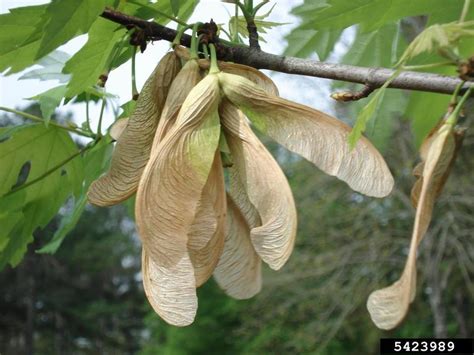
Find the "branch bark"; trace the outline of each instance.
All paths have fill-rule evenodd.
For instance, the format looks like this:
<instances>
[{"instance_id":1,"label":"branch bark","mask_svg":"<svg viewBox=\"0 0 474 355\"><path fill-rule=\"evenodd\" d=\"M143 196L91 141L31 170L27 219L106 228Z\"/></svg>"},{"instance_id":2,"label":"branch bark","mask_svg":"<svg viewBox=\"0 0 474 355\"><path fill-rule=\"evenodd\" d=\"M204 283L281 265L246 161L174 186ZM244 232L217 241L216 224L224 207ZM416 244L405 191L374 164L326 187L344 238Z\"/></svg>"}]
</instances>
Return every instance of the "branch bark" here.
<instances>
[{"instance_id":1,"label":"branch bark","mask_svg":"<svg viewBox=\"0 0 474 355\"><path fill-rule=\"evenodd\" d=\"M231 46L221 40L216 46L218 59L225 61L230 61L260 69L266 69L284 73L316 77L363 84L376 88L380 87L392 75L393 70L385 68L373 68L322 62L314 60L276 55L244 46ZM392 88L448 94L452 94L462 81L457 77L409 71L404 71L388 86ZM104 18L125 26L133 25L145 31L148 36L158 38L172 42L177 35L177 31L153 22L151 22L110 9L106 9L102 14ZM181 39L181 44L190 48L191 36L184 34ZM470 86L474 86L473 81L465 84L461 92L462 93Z\"/></svg>"}]
</instances>

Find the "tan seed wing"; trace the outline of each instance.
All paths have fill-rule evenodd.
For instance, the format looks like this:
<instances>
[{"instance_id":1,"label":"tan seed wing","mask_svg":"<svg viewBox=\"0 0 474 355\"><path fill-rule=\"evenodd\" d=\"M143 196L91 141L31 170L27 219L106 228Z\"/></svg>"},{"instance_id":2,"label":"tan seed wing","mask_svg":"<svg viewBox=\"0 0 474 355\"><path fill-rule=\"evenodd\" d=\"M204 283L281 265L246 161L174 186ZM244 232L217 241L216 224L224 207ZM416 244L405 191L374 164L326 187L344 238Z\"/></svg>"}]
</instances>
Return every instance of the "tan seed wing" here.
<instances>
[{"instance_id":1,"label":"tan seed wing","mask_svg":"<svg viewBox=\"0 0 474 355\"><path fill-rule=\"evenodd\" d=\"M398 281L388 287L372 292L368 299L367 306L372 319L376 326L386 330L395 328L403 319L408 311L409 305L414 299L416 292L416 251L429 226L435 201L438 194L440 184L444 184L446 173L449 169L455 153L455 141L450 124L441 126L434 136L429 148L426 153L426 160L423 165L421 189L419 196L409 255L402 275Z\"/></svg>"},{"instance_id":2,"label":"tan seed wing","mask_svg":"<svg viewBox=\"0 0 474 355\"><path fill-rule=\"evenodd\" d=\"M191 91L201 79L201 71L196 60L189 60L183 67L176 77L171 86L169 92L155 136L153 143L152 152L157 148L169 130L174 125L180 109L186 98ZM197 237L189 239L188 244L197 249L203 248L210 239L217 227L217 221L216 217L213 213L213 204L210 197L205 195L203 190L203 195L198 204L195 221L191 227L191 233ZM204 231L208 233L201 233Z\"/></svg>"},{"instance_id":3,"label":"tan seed wing","mask_svg":"<svg viewBox=\"0 0 474 355\"><path fill-rule=\"evenodd\" d=\"M203 190L202 196L198 202L196 209L196 214L193 223L190 228L189 234L188 247L192 250L198 250L204 248L208 243L217 230L217 221L212 198L209 194L209 179Z\"/></svg>"},{"instance_id":4,"label":"tan seed wing","mask_svg":"<svg viewBox=\"0 0 474 355\"><path fill-rule=\"evenodd\" d=\"M190 60L185 64L172 83L162 111L162 115L156 131L152 150L155 149L175 122L180 109L186 98L191 91L198 83L201 79L201 72L196 60Z\"/></svg>"},{"instance_id":5,"label":"tan seed wing","mask_svg":"<svg viewBox=\"0 0 474 355\"><path fill-rule=\"evenodd\" d=\"M129 118L121 118L113 123L109 131L110 136L116 141L117 141L127 126L128 124Z\"/></svg>"},{"instance_id":6,"label":"tan seed wing","mask_svg":"<svg viewBox=\"0 0 474 355\"><path fill-rule=\"evenodd\" d=\"M443 125L437 133L428 153L427 158L424 164L423 175L423 181L415 219L414 234L418 242L417 246L428 229L431 218L433 208L437 196L440 182L444 184L445 179L444 174L450 167L451 161L455 152L455 142L451 127L448 125Z\"/></svg>"},{"instance_id":7,"label":"tan seed wing","mask_svg":"<svg viewBox=\"0 0 474 355\"><path fill-rule=\"evenodd\" d=\"M192 271L192 265L189 256L185 255L174 264L166 267L154 262L148 255L145 248L142 249L142 271L143 283L146 296L154 310L168 323L177 326L185 326L191 324L195 317L197 309L197 298L195 292L194 275Z\"/></svg>"},{"instance_id":8,"label":"tan seed wing","mask_svg":"<svg viewBox=\"0 0 474 355\"><path fill-rule=\"evenodd\" d=\"M212 168L208 181L205 186L200 200L197 206L194 221L190 228L188 244L190 251L192 261L195 268L196 282L197 287L203 284L210 277L222 250L224 237L222 229L222 217L218 218L216 214L222 213L222 208L215 212L214 200L218 197L213 194L216 190L214 186L208 185L216 182L216 168ZM180 108L188 95L201 79L201 70L196 60L189 60L184 66L173 82L170 89L157 130L152 151L156 148L176 121Z\"/></svg>"},{"instance_id":9,"label":"tan seed wing","mask_svg":"<svg viewBox=\"0 0 474 355\"><path fill-rule=\"evenodd\" d=\"M267 76L258 70L254 68L244 65L227 62L218 62L219 68L225 73L236 75L243 77L249 80L261 88L267 93L273 95L278 96L279 92L277 87L271 79ZM199 62L200 67L204 69L208 69L210 64L209 61L201 59Z\"/></svg>"},{"instance_id":10,"label":"tan seed wing","mask_svg":"<svg viewBox=\"0 0 474 355\"><path fill-rule=\"evenodd\" d=\"M326 173L337 177L348 184L354 190L370 196L381 197L388 195L393 188L393 178L383 158L373 145L364 137L359 140L355 148L351 151L347 141L351 128L335 118L306 106L295 103L266 93L256 85L245 78L230 74L219 73L220 80L224 94L232 103L239 107L258 129L288 149L302 156L312 162Z\"/></svg>"},{"instance_id":11,"label":"tan seed wing","mask_svg":"<svg viewBox=\"0 0 474 355\"><path fill-rule=\"evenodd\" d=\"M229 169L229 194L235 202L250 228L255 228L261 226L262 222L259 214L256 208L250 201L248 197L245 185L245 182L241 181L241 177L237 169ZM245 77L259 86L269 94L278 95L278 89L271 79L259 71L253 68L237 64L223 62L218 65L225 72ZM207 66L209 66L209 62L207 60Z\"/></svg>"},{"instance_id":12,"label":"tan seed wing","mask_svg":"<svg viewBox=\"0 0 474 355\"><path fill-rule=\"evenodd\" d=\"M188 234L196 212L196 208L211 169L219 139L220 129L217 107L220 99L218 81L215 76L209 75L192 90L184 102L174 125L153 153L142 175L137 193L135 211L138 231L148 258L156 265L155 269L166 270L156 274L157 278L155 284L167 289L166 294L159 292L151 293L165 296L167 294L180 295L175 304L180 306L180 310L172 309L167 299L155 299L155 310L168 322L178 325L173 317L165 318L167 314L181 312L184 319L194 318L196 301L194 270L188 254ZM175 281L171 274L179 271L180 279Z\"/></svg>"},{"instance_id":13,"label":"tan seed wing","mask_svg":"<svg viewBox=\"0 0 474 355\"><path fill-rule=\"evenodd\" d=\"M252 67L247 66L230 62L218 61L218 65L220 70L224 72L236 75L242 76L253 82L259 86L268 93L274 95L278 95L278 89L277 87L270 78L258 70ZM184 59L189 60L190 56L190 52L187 48L180 46L175 46L174 48L175 52L179 57ZM210 61L206 59L200 59L198 62L200 67L207 70L210 66Z\"/></svg>"},{"instance_id":14,"label":"tan seed wing","mask_svg":"<svg viewBox=\"0 0 474 355\"><path fill-rule=\"evenodd\" d=\"M190 50L184 46L176 45L173 48L173 49L176 55L184 60L189 60L190 58Z\"/></svg>"},{"instance_id":15,"label":"tan seed wing","mask_svg":"<svg viewBox=\"0 0 474 355\"><path fill-rule=\"evenodd\" d=\"M413 187L411 191L411 200L414 207L416 208L421 190L422 185L423 181L423 175L424 161L426 161L429 150L434 137L435 131L427 137L420 148L420 154L422 161L416 166L413 171L413 175L418 178ZM453 130L455 146L454 152L448 166L443 175L436 184L435 195L435 199L440 195L449 176L452 168L456 159L457 154L461 147L464 137L465 132L465 128L456 128ZM436 126L439 130L440 125Z\"/></svg>"},{"instance_id":16,"label":"tan seed wing","mask_svg":"<svg viewBox=\"0 0 474 355\"><path fill-rule=\"evenodd\" d=\"M409 305L414 299L416 291L416 249L410 249L410 253L403 273L399 280L387 287L378 290L371 293L367 302L367 307L371 316L372 320L377 327L381 329L388 330L395 328L404 318L408 311Z\"/></svg>"},{"instance_id":17,"label":"tan seed wing","mask_svg":"<svg viewBox=\"0 0 474 355\"><path fill-rule=\"evenodd\" d=\"M250 229L245 219L232 199L228 196L227 203L227 233L225 239L224 249L218 264L214 272L214 277L219 286L230 296L237 299L248 299L260 292L262 283L261 272L261 259L256 253L250 239Z\"/></svg>"},{"instance_id":18,"label":"tan seed wing","mask_svg":"<svg viewBox=\"0 0 474 355\"><path fill-rule=\"evenodd\" d=\"M226 199L224 177L220 153L216 151L216 155L207 181L202 193L200 202L201 210L198 206L196 215L189 236L188 246L191 259L195 271L196 285L198 287L205 283L212 275L222 253L224 245L226 222ZM206 203L202 204L204 200Z\"/></svg>"},{"instance_id":19,"label":"tan seed wing","mask_svg":"<svg viewBox=\"0 0 474 355\"><path fill-rule=\"evenodd\" d=\"M219 67L223 72L236 75L241 76L249 80L260 87L267 93L275 96L279 95L278 89L274 82L267 76L258 70L248 66L233 63L225 62L219 62Z\"/></svg>"},{"instance_id":20,"label":"tan seed wing","mask_svg":"<svg viewBox=\"0 0 474 355\"><path fill-rule=\"evenodd\" d=\"M136 192L139 179L149 157L153 139L158 123L161 112L167 96L169 87L180 68L180 59L171 51L165 55L144 85L137 102L136 108L130 118L126 127L117 141L114 151L109 171L91 184L88 193L90 203L100 206L109 206L122 202Z\"/></svg>"},{"instance_id":21,"label":"tan seed wing","mask_svg":"<svg viewBox=\"0 0 474 355\"><path fill-rule=\"evenodd\" d=\"M412 172L412 173L417 179L414 184L411 190L411 200L413 207L417 208L416 207L418 203L420 193L421 193L422 182L423 178L422 176L424 167L424 162L420 162L420 163L416 165Z\"/></svg>"},{"instance_id":22,"label":"tan seed wing","mask_svg":"<svg viewBox=\"0 0 474 355\"><path fill-rule=\"evenodd\" d=\"M249 200L259 213L262 222L260 226L251 229L251 239L254 247L259 256L273 269L278 269L282 267L290 256L294 245L297 221L296 210L292 194L286 178L277 163L251 130L243 114L227 101L223 101L220 108L221 121L225 130L227 140L232 156L234 164L229 170L235 170L244 186Z\"/></svg>"},{"instance_id":23,"label":"tan seed wing","mask_svg":"<svg viewBox=\"0 0 474 355\"><path fill-rule=\"evenodd\" d=\"M262 226L262 221L259 212L250 200L247 193L246 182L242 181L242 177L237 168L233 167L228 168L229 176L229 194L235 202L250 228L254 228Z\"/></svg>"}]
</instances>

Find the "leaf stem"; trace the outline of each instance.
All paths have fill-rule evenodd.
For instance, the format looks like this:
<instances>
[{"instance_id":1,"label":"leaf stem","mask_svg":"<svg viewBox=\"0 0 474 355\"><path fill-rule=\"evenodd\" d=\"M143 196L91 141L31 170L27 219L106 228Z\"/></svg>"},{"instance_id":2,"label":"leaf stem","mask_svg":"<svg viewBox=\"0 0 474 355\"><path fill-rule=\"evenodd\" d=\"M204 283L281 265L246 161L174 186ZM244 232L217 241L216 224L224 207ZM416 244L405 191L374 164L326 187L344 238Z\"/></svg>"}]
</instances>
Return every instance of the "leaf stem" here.
<instances>
[{"instance_id":1,"label":"leaf stem","mask_svg":"<svg viewBox=\"0 0 474 355\"><path fill-rule=\"evenodd\" d=\"M202 47L203 49L203 51L208 60L210 59L210 55L209 53L208 46L204 44Z\"/></svg>"},{"instance_id":2,"label":"leaf stem","mask_svg":"<svg viewBox=\"0 0 474 355\"><path fill-rule=\"evenodd\" d=\"M464 22L468 12L470 5L471 0L465 0L464 3L464 4L459 21L460 23Z\"/></svg>"},{"instance_id":3,"label":"leaf stem","mask_svg":"<svg viewBox=\"0 0 474 355\"><path fill-rule=\"evenodd\" d=\"M245 0L247 9L248 11L252 11L253 9L253 0Z\"/></svg>"},{"instance_id":4,"label":"leaf stem","mask_svg":"<svg viewBox=\"0 0 474 355\"><path fill-rule=\"evenodd\" d=\"M249 5L247 4L242 4L240 1L236 1L236 5L239 7L243 14L246 19L248 15L250 15L247 10L248 10L247 6Z\"/></svg>"},{"instance_id":5,"label":"leaf stem","mask_svg":"<svg viewBox=\"0 0 474 355\"><path fill-rule=\"evenodd\" d=\"M211 74L215 74L220 72L220 70L217 63L217 58L215 45L212 43L209 44L209 45L211 56L211 61L209 73Z\"/></svg>"},{"instance_id":6,"label":"leaf stem","mask_svg":"<svg viewBox=\"0 0 474 355\"><path fill-rule=\"evenodd\" d=\"M50 121L49 124L56 127L85 137L93 138L96 136L92 133L86 132L82 130L62 125L53 121ZM13 113L28 119L38 122L40 122L44 123L44 119L34 115L21 111L5 107L0 106L0 110L3 111Z\"/></svg>"},{"instance_id":7,"label":"leaf stem","mask_svg":"<svg viewBox=\"0 0 474 355\"><path fill-rule=\"evenodd\" d=\"M97 136L100 137L102 136L101 128L102 126L102 121L105 107L106 103L106 100L105 93L104 91L104 96L102 102L100 114L98 123L97 128Z\"/></svg>"},{"instance_id":8,"label":"leaf stem","mask_svg":"<svg viewBox=\"0 0 474 355\"><path fill-rule=\"evenodd\" d=\"M181 41L181 39L186 30L187 30L193 27L196 24L193 24L189 25L182 27L178 30L177 34L174 39L172 43L171 42L171 47L173 47L175 45L180 45Z\"/></svg>"},{"instance_id":9,"label":"leaf stem","mask_svg":"<svg viewBox=\"0 0 474 355\"><path fill-rule=\"evenodd\" d=\"M80 150L64 160L53 167L34 179L24 184L12 189L2 196L2 198L8 196L12 194L28 187L38 182L47 177L54 172L62 167L81 154L95 146L100 139L95 140Z\"/></svg>"},{"instance_id":10,"label":"leaf stem","mask_svg":"<svg viewBox=\"0 0 474 355\"><path fill-rule=\"evenodd\" d=\"M198 56L197 50L198 52L198 43L199 41L197 35L198 23L195 23L193 26L192 36L191 40L190 53L190 59L196 59L200 58Z\"/></svg>"},{"instance_id":11,"label":"leaf stem","mask_svg":"<svg viewBox=\"0 0 474 355\"><path fill-rule=\"evenodd\" d=\"M126 32L122 37L121 42L116 46L108 66L108 72L110 72L113 68L114 63L120 55L120 54L126 43L129 36ZM105 82L104 84L104 94L102 102L100 114L97 127L97 132L96 137L101 137L102 135L101 128L102 130L102 121L105 107L106 103L106 95ZM136 53L136 47L133 47L134 53ZM134 55L132 57L132 62L135 60ZM133 72L132 74L132 83L133 81ZM134 68L132 64L132 72ZM133 87L132 90L133 92Z\"/></svg>"},{"instance_id":12,"label":"leaf stem","mask_svg":"<svg viewBox=\"0 0 474 355\"><path fill-rule=\"evenodd\" d=\"M389 86L392 81L396 79L402 70L399 66L384 83L380 88L378 88L374 96L370 100L362 109L359 113L357 117L356 122L347 139L351 150L355 147L363 132L365 132L367 124L374 114L376 108L387 87Z\"/></svg>"},{"instance_id":13,"label":"leaf stem","mask_svg":"<svg viewBox=\"0 0 474 355\"><path fill-rule=\"evenodd\" d=\"M458 96L460 91L462 87L465 83L465 81L463 81L463 82L456 86L455 90L451 98L450 103L454 105L456 104L458 100Z\"/></svg>"},{"instance_id":14,"label":"leaf stem","mask_svg":"<svg viewBox=\"0 0 474 355\"><path fill-rule=\"evenodd\" d=\"M473 86L469 87L456 105L455 109L454 110L449 116L446 120L446 124L454 125L456 122L460 112L463 106L469 97L471 93ZM456 89L455 95L456 94L460 91L461 87L462 89L462 84L460 84Z\"/></svg>"},{"instance_id":15,"label":"leaf stem","mask_svg":"<svg viewBox=\"0 0 474 355\"><path fill-rule=\"evenodd\" d=\"M452 62L454 61L444 61L446 62L433 63L421 65L402 66L402 69L405 70L416 70L433 68L450 65L454 65L456 64Z\"/></svg>"},{"instance_id":16,"label":"leaf stem","mask_svg":"<svg viewBox=\"0 0 474 355\"><path fill-rule=\"evenodd\" d=\"M92 130L90 124L90 116L89 107L90 95L87 91L86 94L86 126L88 131L91 132L92 132Z\"/></svg>"},{"instance_id":17,"label":"leaf stem","mask_svg":"<svg viewBox=\"0 0 474 355\"><path fill-rule=\"evenodd\" d=\"M108 71L108 73L113 69L114 63L118 58L119 57L121 52L125 45L128 41L129 36L130 37L129 33L125 33L122 37L120 42L119 43L115 48L109 64L108 67L107 73Z\"/></svg>"},{"instance_id":18,"label":"leaf stem","mask_svg":"<svg viewBox=\"0 0 474 355\"><path fill-rule=\"evenodd\" d=\"M133 45L132 54L131 74L132 84L132 99L135 100L138 98L138 91L136 85L136 51L137 47Z\"/></svg>"}]
</instances>

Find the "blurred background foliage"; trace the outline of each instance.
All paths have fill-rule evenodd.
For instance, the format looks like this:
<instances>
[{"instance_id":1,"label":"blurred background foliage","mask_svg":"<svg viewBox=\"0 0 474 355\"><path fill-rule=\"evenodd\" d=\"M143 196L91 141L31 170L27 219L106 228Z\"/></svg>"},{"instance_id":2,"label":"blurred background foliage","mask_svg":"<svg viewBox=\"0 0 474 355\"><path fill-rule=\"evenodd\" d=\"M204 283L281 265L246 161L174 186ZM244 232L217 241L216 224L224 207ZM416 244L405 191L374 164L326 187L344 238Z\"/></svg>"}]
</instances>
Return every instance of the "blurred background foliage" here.
<instances>
[{"instance_id":1,"label":"blurred background foliage","mask_svg":"<svg viewBox=\"0 0 474 355\"><path fill-rule=\"evenodd\" d=\"M17 268L6 267L0 274L0 354L258 354L378 354L379 338L384 337L472 337L474 333L474 185L474 133L469 130L445 190L436 205L431 227L419 250L417 297L406 320L396 331L382 332L372 324L365 305L368 295L377 288L388 285L399 277L407 255L414 214L409 196L414 180L410 172L417 162L417 146L446 110L449 97L445 95L388 90L367 133L382 151L395 177L396 187L390 196L381 200L372 199L353 192L344 184L322 173L307 163L269 141L265 141L283 168L290 182L298 209L299 225L295 250L287 265L279 272L264 270L263 291L252 300L236 301L225 296L212 281L199 289L199 309L195 324L185 328L171 327L158 318L146 301L141 284L140 265L140 246L134 227L131 203L104 210L87 205L77 225L53 256L34 252L47 243L58 227L60 219L71 207L69 201L46 228L35 231L35 242L30 244L25 258ZM432 11L426 16L409 17L411 6L399 13L390 13L385 22L373 22L375 13L365 13L357 17L347 9L343 16L318 18L323 1L306 1L293 11L302 21L288 36L287 54L306 57L330 58L335 46L344 36L344 29L357 24L354 40L341 62L364 66L392 66L411 40L428 24L456 20L464 1L431 0ZM335 105L337 115L348 122L366 101ZM414 64L431 63L441 60L435 53L418 57ZM19 125L24 121L11 115L1 117L0 125ZM473 55L472 43L461 43L461 56ZM432 71L455 75L455 67L443 67ZM356 88L349 84L333 83L334 90ZM333 6L350 7L349 2L332 0ZM24 110L41 116L38 106L32 106ZM62 122L72 121L72 117L51 117ZM468 106L466 123L472 122ZM467 19L474 19L472 7Z\"/></svg>"}]
</instances>

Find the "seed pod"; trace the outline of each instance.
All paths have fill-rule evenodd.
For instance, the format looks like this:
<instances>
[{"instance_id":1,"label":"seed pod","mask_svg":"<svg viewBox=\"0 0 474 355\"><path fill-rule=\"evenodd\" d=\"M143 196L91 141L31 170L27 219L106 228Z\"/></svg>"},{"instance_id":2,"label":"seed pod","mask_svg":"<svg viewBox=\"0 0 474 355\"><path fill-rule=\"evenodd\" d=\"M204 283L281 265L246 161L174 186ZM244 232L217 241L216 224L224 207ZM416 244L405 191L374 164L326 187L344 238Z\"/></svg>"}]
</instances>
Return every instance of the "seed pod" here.
<instances>
[{"instance_id":1,"label":"seed pod","mask_svg":"<svg viewBox=\"0 0 474 355\"><path fill-rule=\"evenodd\" d=\"M117 141L111 162L109 171L91 184L88 193L88 199L92 204L100 206L108 206L120 203L135 193L142 172L149 157L153 139L164 104L171 84L180 69L180 60L173 52L169 52L163 58L146 82L139 97L135 110L131 116L126 127Z\"/></svg>"},{"instance_id":2,"label":"seed pod","mask_svg":"<svg viewBox=\"0 0 474 355\"><path fill-rule=\"evenodd\" d=\"M269 94L276 96L279 96L278 88L270 78L258 70L254 68L247 66L233 63L225 62L218 62L218 65L222 72L226 73L240 76L249 80L260 87L262 89ZM208 69L210 64L209 61L201 59L199 60L199 64L202 69Z\"/></svg>"},{"instance_id":3,"label":"seed pod","mask_svg":"<svg viewBox=\"0 0 474 355\"><path fill-rule=\"evenodd\" d=\"M207 75L188 95L182 106L175 123L153 152L140 180L135 207L137 227L143 245L144 271L149 275L143 281L151 292L147 292L151 304L157 313L170 324L181 326L188 325L193 321L197 309L196 284L193 266L188 251L188 235L196 214L196 209L211 170L219 140L220 127L217 109L220 98L218 79L215 75ZM147 267L152 263L153 267L147 271Z\"/></svg>"},{"instance_id":4,"label":"seed pod","mask_svg":"<svg viewBox=\"0 0 474 355\"><path fill-rule=\"evenodd\" d=\"M162 113L154 139L153 144L152 151L156 148L163 139L166 134L175 122L180 109L186 98L193 88L198 84L202 77L200 68L196 60L188 60L186 63L176 76L171 86L163 108Z\"/></svg>"},{"instance_id":5,"label":"seed pod","mask_svg":"<svg viewBox=\"0 0 474 355\"><path fill-rule=\"evenodd\" d=\"M424 236L429 226L435 201L440 189L445 182L451 166L456 150L455 138L450 124L442 124L430 139L429 146L423 147L422 152L425 159L423 167L421 189L417 203L417 207L409 254L402 275L396 282L389 286L372 292L367 300L367 307L373 321L378 328L387 330L395 328L407 314L410 303L414 300L416 293L416 256L417 248Z\"/></svg>"},{"instance_id":6,"label":"seed pod","mask_svg":"<svg viewBox=\"0 0 474 355\"><path fill-rule=\"evenodd\" d=\"M416 209L421 191L423 180L423 171L428 152L434 137L435 130L434 133L429 135L424 141L420 149L420 154L422 161L415 167L413 171L413 175L418 178L418 179L413 186L411 192L411 198L412 204ZM436 199L440 195L449 176L452 168L456 159L458 151L460 150L464 137L465 132L466 128L454 128L452 133L454 138L455 146L455 150L448 167L445 172L443 176L437 184L435 195ZM437 125L436 130L441 126Z\"/></svg>"},{"instance_id":7,"label":"seed pod","mask_svg":"<svg viewBox=\"0 0 474 355\"><path fill-rule=\"evenodd\" d=\"M217 263L223 248L225 223L225 191L222 168L219 157L217 157L210 174L197 207L193 223L190 228L188 246L191 259L195 270L197 288L210 278ZM173 82L168 95L153 143L152 154L169 130L174 124L183 103L188 95L201 79L201 70L196 60L191 59L184 66Z\"/></svg>"},{"instance_id":8,"label":"seed pod","mask_svg":"<svg viewBox=\"0 0 474 355\"><path fill-rule=\"evenodd\" d=\"M262 284L261 269L261 261L254 249L250 239L250 228L234 201L228 197L227 200L227 231L224 245L224 249L214 273L214 277L219 286L230 296L237 299L248 299L260 292Z\"/></svg>"},{"instance_id":9,"label":"seed pod","mask_svg":"<svg viewBox=\"0 0 474 355\"><path fill-rule=\"evenodd\" d=\"M369 196L382 197L390 193L393 187L393 178L383 158L373 145L365 138L360 139L352 151L347 142L351 128L335 118L306 106L295 103L267 93L252 82L240 76L224 73L220 73L219 78L224 95L248 117L259 131L269 136L288 149L306 158L326 173L335 176L344 181L354 190Z\"/></svg>"},{"instance_id":10,"label":"seed pod","mask_svg":"<svg viewBox=\"0 0 474 355\"><path fill-rule=\"evenodd\" d=\"M259 86L268 93L273 95L278 96L278 89L271 79L264 74L258 70L252 67L247 66L230 62L218 61L218 66L220 70L226 73L237 75L244 77L253 82ZM190 52L187 48L180 46L175 46L174 49L177 56L186 60L189 60L190 56ZM205 70L209 69L210 65L210 61L206 59L199 59L198 61L200 68Z\"/></svg>"},{"instance_id":11,"label":"seed pod","mask_svg":"<svg viewBox=\"0 0 474 355\"><path fill-rule=\"evenodd\" d=\"M297 219L295 206L292 193L286 178L278 164L252 131L241 112L236 109L229 101L223 100L219 111L234 164L229 170L231 178L239 179L245 191L239 195L247 195L248 200L258 213L261 219L261 225L252 228L250 234L252 243L258 255L273 269L278 270L285 264L292 252L296 235ZM236 201L238 205L240 201Z\"/></svg>"},{"instance_id":12,"label":"seed pod","mask_svg":"<svg viewBox=\"0 0 474 355\"><path fill-rule=\"evenodd\" d=\"M194 269L196 281L196 288L205 283L212 275L218 263L224 247L224 242L226 230L226 196L224 176L220 154L217 150L214 160L208 179L202 193L194 220L193 224L188 235L188 249Z\"/></svg>"}]
</instances>

